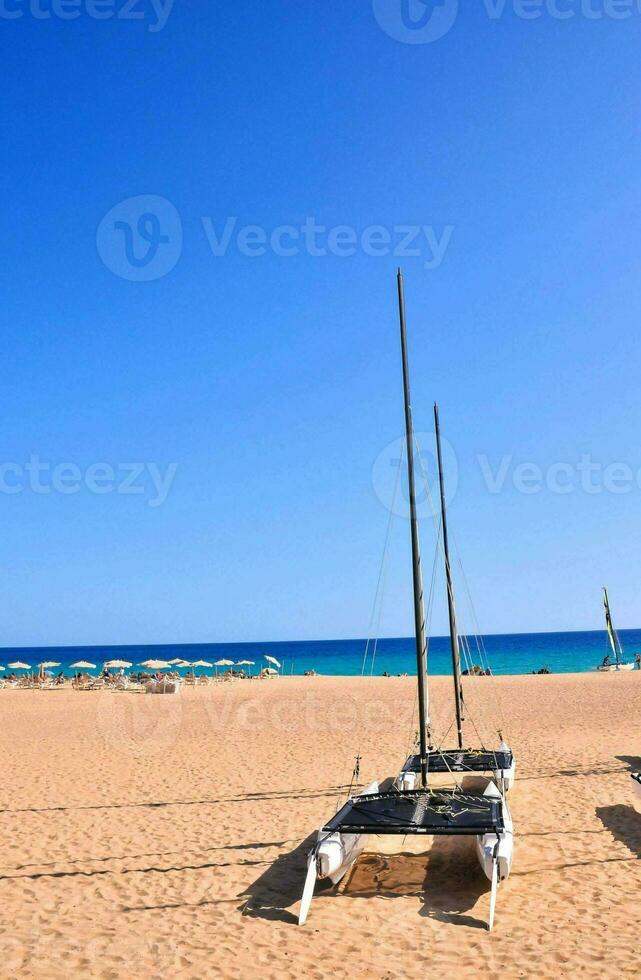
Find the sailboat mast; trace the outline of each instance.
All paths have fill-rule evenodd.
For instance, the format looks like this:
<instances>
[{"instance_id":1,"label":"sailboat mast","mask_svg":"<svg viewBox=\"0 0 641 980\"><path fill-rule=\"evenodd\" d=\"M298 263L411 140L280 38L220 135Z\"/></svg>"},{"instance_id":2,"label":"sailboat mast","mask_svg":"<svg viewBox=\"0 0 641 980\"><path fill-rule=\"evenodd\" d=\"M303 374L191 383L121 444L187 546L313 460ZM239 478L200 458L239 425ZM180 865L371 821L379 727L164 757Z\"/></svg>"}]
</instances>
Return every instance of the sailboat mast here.
<instances>
[{"instance_id":1,"label":"sailboat mast","mask_svg":"<svg viewBox=\"0 0 641 980\"><path fill-rule=\"evenodd\" d=\"M438 406L434 403L434 413L439 479L442 527L447 592L451 651L453 670L458 748L463 749L462 710L462 703L460 657L450 560L447 523L440 432Z\"/></svg>"},{"instance_id":2,"label":"sailboat mast","mask_svg":"<svg viewBox=\"0 0 641 980\"><path fill-rule=\"evenodd\" d=\"M397 278L404 398L410 516L413 581L414 614L418 689L420 769L422 787L427 787L427 768L428 764L427 741L428 703L426 660L426 643L419 535L416 505L414 470L414 441L411 408L405 315L404 290L402 273L399 268Z\"/></svg>"}]
</instances>

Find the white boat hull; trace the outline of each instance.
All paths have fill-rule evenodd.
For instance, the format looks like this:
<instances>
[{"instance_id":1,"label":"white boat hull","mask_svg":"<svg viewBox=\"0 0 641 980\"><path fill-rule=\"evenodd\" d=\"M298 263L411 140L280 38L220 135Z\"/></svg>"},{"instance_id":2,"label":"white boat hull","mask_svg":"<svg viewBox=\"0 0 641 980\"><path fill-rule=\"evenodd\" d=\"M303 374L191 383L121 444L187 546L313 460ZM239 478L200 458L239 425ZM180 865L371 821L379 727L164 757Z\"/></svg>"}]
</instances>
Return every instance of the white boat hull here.
<instances>
[{"instance_id":1,"label":"white boat hull","mask_svg":"<svg viewBox=\"0 0 641 980\"><path fill-rule=\"evenodd\" d=\"M494 862L497 862L498 882L505 880L510 875L513 857L513 828L511 815L505 799L503 799L503 810L504 830L499 834L489 834L479 835L476 839L477 858L488 880L492 881ZM489 783L483 795L490 796L502 796L494 783Z\"/></svg>"},{"instance_id":2,"label":"white boat hull","mask_svg":"<svg viewBox=\"0 0 641 980\"><path fill-rule=\"evenodd\" d=\"M510 791L514 784L516 776L516 765L514 756L512 753L512 763L510 767L506 769L495 770L493 776L499 788L504 794ZM502 741L499 747L499 751L506 752L511 752L510 748L505 741Z\"/></svg>"},{"instance_id":3,"label":"white boat hull","mask_svg":"<svg viewBox=\"0 0 641 980\"><path fill-rule=\"evenodd\" d=\"M299 925L304 925L309 911L317 878L331 880L333 884L337 884L351 868L364 849L369 835L365 834L343 834L336 832L329 835L320 830L318 834L318 842L309 854L307 875L298 919ZM377 793L379 789L378 782L372 782L359 795Z\"/></svg>"},{"instance_id":4,"label":"white boat hull","mask_svg":"<svg viewBox=\"0 0 641 980\"><path fill-rule=\"evenodd\" d=\"M417 788L418 778L418 773L406 771L402 771L397 778L396 783L398 789L404 792L413 790Z\"/></svg>"},{"instance_id":5,"label":"white boat hull","mask_svg":"<svg viewBox=\"0 0 641 980\"><path fill-rule=\"evenodd\" d=\"M612 672L627 671L634 670L636 665L633 663L622 663L618 664L613 664L605 666L601 665L596 668L600 672Z\"/></svg>"}]
</instances>

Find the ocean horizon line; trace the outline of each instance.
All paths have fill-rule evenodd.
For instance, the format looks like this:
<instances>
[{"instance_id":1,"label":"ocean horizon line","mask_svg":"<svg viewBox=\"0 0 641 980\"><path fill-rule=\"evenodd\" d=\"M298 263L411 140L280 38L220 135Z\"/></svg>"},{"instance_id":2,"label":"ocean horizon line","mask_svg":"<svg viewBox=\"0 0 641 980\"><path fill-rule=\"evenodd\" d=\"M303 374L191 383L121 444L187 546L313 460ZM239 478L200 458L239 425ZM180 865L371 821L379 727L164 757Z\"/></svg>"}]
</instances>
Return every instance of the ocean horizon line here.
<instances>
[{"instance_id":1,"label":"ocean horizon line","mask_svg":"<svg viewBox=\"0 0 641 980\"><path fill-rule=\"evenodd\" d=\"M306 644L351 643L414 642L414 637L409 634L404 636L390 635L370 638L363 636L284 640L217 640L149 642L89 643L65 643L0 646L0 657L5 650L32 650L113 649L186 647L239 646L274 646ZM594 628L588 629L572 627L564 630L542 630L503 632L460 632L459 636L469 638L480 637L485 638L548 636L558 636L578 634L586 634L607 635L605 628ZM449 640L449 634L433 634L428 637L428 641L438 641ZM622 627L616 631L621 634L641 631L641 627Z\"/></svg>"}]
</instances>

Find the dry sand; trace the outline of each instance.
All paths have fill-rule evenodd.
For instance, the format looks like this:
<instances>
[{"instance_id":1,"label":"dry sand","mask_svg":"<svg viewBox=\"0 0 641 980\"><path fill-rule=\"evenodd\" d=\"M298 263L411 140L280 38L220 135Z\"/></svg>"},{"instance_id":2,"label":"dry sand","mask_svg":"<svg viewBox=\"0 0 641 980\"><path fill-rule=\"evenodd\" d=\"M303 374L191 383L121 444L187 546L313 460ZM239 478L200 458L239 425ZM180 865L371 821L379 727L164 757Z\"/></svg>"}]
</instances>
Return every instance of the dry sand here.
<instances>
[{"instance_id":1,"label":"dry sand","mask_svg":"<svg viewBox=\"0 0 641 980\"><path fill-rule=\"evenodd\" d=\"M242 682L165 697L68 691L0 691L2 774L0 806L0 972L3 977L254 977L578 976L593 977L639 974L638 922L641 893L641 815L634 810L629 769L641 765L641 674L471 678L466 685L474 719L484 734L501 721L517 755L517 783L510 796L516 834L513 874L500 888L495 932L485 932L490 891L468 840L424 840L422 854L410 840L373 838L348 880L338 890L319 887L305 928L295 925L310 837L345 795L356 751L362 755L362 782L396 772L415 731L413 679L308 678ZM431 683L437 727L450 725L451 681L440 677Z\"/></svg>"}]
</instances>

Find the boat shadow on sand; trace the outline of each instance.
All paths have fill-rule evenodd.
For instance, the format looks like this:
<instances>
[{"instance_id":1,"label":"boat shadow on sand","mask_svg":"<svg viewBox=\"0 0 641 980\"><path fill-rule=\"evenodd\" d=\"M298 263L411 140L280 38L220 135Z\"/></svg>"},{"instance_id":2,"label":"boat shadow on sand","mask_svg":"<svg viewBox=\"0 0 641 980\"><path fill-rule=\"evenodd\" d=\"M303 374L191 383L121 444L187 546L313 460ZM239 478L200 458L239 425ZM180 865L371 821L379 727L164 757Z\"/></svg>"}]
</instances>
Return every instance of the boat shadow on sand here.
<instances>
[{"instance_id":1,"label":"boat shadow on sand","mask_svg":"<svg viewBox=\"0 0 641 980\"><path fill-rule=\"evenodd\" d=\"M417 897L423 903L418 915L453 924L482 929L487 928L485 919L468 914L482 896L489 893L489 884L478 865L473 838L435 837L429 850L421 853L379 853L375 851L376 841L370 840L370 848L360 856L344 880L337 887L328 881L317 881L315 896L338 896L356 899L378 897L387 899ZM301 899L307 864L307 856L316 839L315 832L292 851L279 857L241 896L246 900L241 907L243 915L292 924L297 923L298 903Z\"/></svg>"},{"instance_id":2,"label":"boat shadow on sand","mask_svg":"<svg viewBox=\"0 0 641 980\"><path fill-rule=\"evenodd\" d=\"M619 761L620 761L629 766L629 772L637 772L641 770L641 757L637 756L622 755L618 755L614 757Z\"/></svg>"},{"instance_id":3,"label":"boat shadow on sand","mask_svg":"<svg viewBox=\"0 0 641 980\"><path fill-rule=\"evenodd\" d=\"M483 895L489 894L489 884L479 866L475 851L475 839L467 837L434 837L428 852L419 853L381 853L365 852L358 860L346 884L341 890L343 895L354 898L381 897L386 899L416 897L423 903L418 915L450 924L487 930L486 920L469 914Z\"/></svg>"},{"instance_id":4,"label":"boat shadow on sand","mask_svg":"<svg viewBox=\"0 0 641 980\"><path fill-rule=\"evenodd\" d=\"M641 816L631 805L615 804L615 805L596 807L596 814L606 828L613 836L617 840L624 844L637 858L641 858Z\"/></svg>"},{"instance_id":5,"label":"boat shadow on sand","mask_svg":"<svg viewBox=\"0 0 641 980\"><path fill-rule=\"evenodd\" d=\"M295 913L289 908L301 899L307 865L307 857L317 838L316 831L293 850L280 856L238 897L246 899L241 907L242 915L293 924L297 924L297 908ZM318 894L327 889L326 883L319 882L315 890Z\"/></svg>"}]
</instances>

